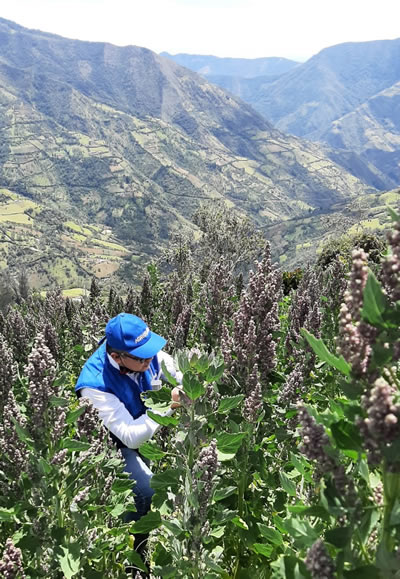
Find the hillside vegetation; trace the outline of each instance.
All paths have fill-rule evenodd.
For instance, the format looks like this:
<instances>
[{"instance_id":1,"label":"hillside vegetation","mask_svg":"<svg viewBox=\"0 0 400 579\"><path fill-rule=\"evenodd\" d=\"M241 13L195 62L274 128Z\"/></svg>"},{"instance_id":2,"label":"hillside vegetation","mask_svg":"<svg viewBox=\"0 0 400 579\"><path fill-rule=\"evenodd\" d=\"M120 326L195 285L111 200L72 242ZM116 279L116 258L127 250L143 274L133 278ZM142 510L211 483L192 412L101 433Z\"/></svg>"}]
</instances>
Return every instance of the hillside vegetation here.
<instances>
[{"instance_id":1,"label":"hillside vegetation","mask_svg":"<svg viewBox=\"0 0 400 579\"><path fill-rule=\"evenodd\" d=\"M264 73L237 76L231 72L229 67L219 68L218 73L208 79L249 103L280 130L297 136L328 145L324 150L327 155L365 182L382 190L398 186L400 179L400 118L399 93L400 71L400 39L341 44L326 48L305 62L275 76L269 76ZM197 56L193 55L191 59L185 58L185 65L195 69ZM252 70L252 60L248 67Z\"/></svg>"},{"instance_id":2,"label":"hillside vegetation","mask_svg":"<svg viewBox=\"0 0 400 579\"><path fill-rule=\"evenodd\" d=\"M399 574L400 405L399 401L400 313L400 215L391 212L395 221L387 239L388 254L365 253L360 247L298 272L294 285L271 263L268 243L255 263L245 258L246 281L236 269L237 229L210 228L211 235L203 247L205 259L193 258L179 246L174 247L177 259L170 273L162 277L156 267L149 268L140 291L131 290L124 299L113 286L104 300L100 284L93 279L88 297L79 301L65 300L57 289L44 297L28 291L0 315L0 516L0 575L7 578L40 577L55 579L126 579L128 565L134 577L173 579L347 579L352 578L395 579ZM134 510L132 487L119 453L88 399L75 397L74 386L83 364L104 335L106 320L122 311L141 315L153 330L168 339L167 347L183 375L181 405L170 415L171 389L178 382L164 369L162 389L142 392L148 415L162 428L138 448L141 455L152 461L152 509L136 522L123 516ZM138 545L150 534L146 558ZM247 248L248 237L241 235L239 255Z\"/></svg>"},{"instance_id":3,"label":"hillside vegetation","mask_svg":"<svg viewBox=\"0 0 400 579\"><path fill-rule=\"evenodd\" d=\"M223 202L234 211L250 217L259 227L306 215L315 210L329 211L332 204L350 201L373 191L324 155L318 146L283 134L247 105L184 68L143 48L131 46L122 48L106 44L75 41L36 31L32 31L0 19L0 124L2 132L0 183L10 194L35 203L33 223L18 223L5 217L17 235L29 234L33 225L40 233L43 247L65 246L64 236L70 236L64 225L68 221L87 229L99 227L101 240L123 246L127 251L119 255L99 254L87 250L87 242L73 237L75 249L69 251L68 262L61 260L50 272L45 254L37 258L38 267L29 271L33 282L47 287L66 276L58 270L70 271L68 287L81 286L86 271L119 275L128 282L140 276L138 268L161 251L173 234L185 230L195 237L197 229L191 221L194 211L203 203ZM9 241L4 241L3 263L12 269L32 263L31 255L22 251L18 263L8 258ZM6 216L8 203L6 197L2 205Z\"/></svg>"}]
</instances>

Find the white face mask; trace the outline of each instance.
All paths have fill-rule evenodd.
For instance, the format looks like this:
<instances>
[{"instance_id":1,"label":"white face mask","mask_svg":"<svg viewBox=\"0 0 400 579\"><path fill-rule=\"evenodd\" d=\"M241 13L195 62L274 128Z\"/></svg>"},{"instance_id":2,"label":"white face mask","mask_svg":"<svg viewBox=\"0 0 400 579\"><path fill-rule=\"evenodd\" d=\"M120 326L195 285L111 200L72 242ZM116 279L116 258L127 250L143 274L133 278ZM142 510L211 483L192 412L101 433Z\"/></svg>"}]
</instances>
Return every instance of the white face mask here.
<instances>
[{"instance_id":1,"label":"white face mask","mask_svg":"<svg viewBox=\"0 0 400 579\"><path fill-rule=\"evenodd\" d=\"M162 386L162 382L160 378L162 371L161 368L157 376L154 374L151 381L152 390L159 390Z\"/></svg>"},{"instance_id":2,"label":"white face mask","mask_svg":"<svg viewBox=\"0 0 400 579\"><path fill-rule=\"evenodd\" d=\"M162 385L162 381L159 379L153 378L151 381L152 390L158 390L160 389Z\"/></svg>"}]
</instances>

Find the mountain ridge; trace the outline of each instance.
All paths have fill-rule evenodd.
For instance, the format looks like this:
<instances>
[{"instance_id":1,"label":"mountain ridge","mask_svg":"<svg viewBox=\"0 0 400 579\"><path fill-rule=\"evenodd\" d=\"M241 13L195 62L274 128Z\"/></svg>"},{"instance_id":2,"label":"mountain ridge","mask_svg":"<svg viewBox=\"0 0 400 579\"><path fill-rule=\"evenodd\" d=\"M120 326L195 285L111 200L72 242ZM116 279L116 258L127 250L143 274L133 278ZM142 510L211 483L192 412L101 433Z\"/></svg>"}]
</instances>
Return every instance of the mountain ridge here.
<instances>
[{"instance_id":1,"label":"mountain ridge","mask_svg":"<svg viewBox=\"0 0 400 579\"><path fill-rule=\"evenodd\" d=\"M122 275L126 282L136 279L142 267L167 244L172 235L186 229L196 236L196 228L191 222L191 216L200 203L222 201L242 215L250 217L259 226L310 213L343 201L357 198L373 191L329 159L317 145L283 134L249 106L196 74L146 49L139 47L117 47L104 43L88 43L11 27L2 19L0 23L0 122L3 138L0 150L0 185L9 199L11 194L37 204L19 223L10 222L10 201L5 200L3 209L9 217L3 221L3 235L7 234L6 226L13 229L12 233L28 239L36 220L42 229L43 243L62 246L63 235L70 236L70 220L79 228L97 227L106 234L105 243L128 249L128 255L109 255L110 266L119 262L111 275ZM71 251L76 264L95 275L108 256L89 245L94 233L86 236L75 231L76 255ZM46 222L41 219L48 209L53 211L52 238L46 238ZM59 271L41 277L44 286L60 279ZM4 266L13 267L4 244L0 259ZM81 283L82 277L71 274L68 284Z\"/></svg>"},{"instance_id":2,"label":"mountain ridge","mask_svg":"<svg viewBox=\"0 0 400 579\"><path fill-rule=\"evenodd\" d=\"M237 95L250 104L280 130L321 144L326 154L345 168L350 169L348 161L351 152L359 156L356 167L363 161L368 168L355 169L352 173L370 184L383 190L396 187L400 181L399 145L400 123L398 84L400 80L400 43L400 39L342 43L325 48L305 62L274 78L262 76L251 78L239 78L232 75L208 76L209 80ZM336 149L330 152L326 146Z\"/></svg>"}]
</instances>

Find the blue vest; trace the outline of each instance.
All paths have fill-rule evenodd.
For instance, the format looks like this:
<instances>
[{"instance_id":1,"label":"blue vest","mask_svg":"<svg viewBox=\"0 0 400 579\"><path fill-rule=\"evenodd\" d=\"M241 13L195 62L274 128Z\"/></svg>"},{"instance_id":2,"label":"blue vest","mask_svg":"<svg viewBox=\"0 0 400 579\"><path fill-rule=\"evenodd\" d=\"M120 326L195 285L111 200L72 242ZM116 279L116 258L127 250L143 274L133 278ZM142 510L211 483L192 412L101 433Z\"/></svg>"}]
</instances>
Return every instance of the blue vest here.
<instances>
[{"instance_id":1,"label":"blue vest","mask_svg":"<svg viewBox=\"0 0 400 579\"><path fill-rule=\"evenodd\" d=\"M110 362L106 350L106 343L104 342L92 355L87 361L83 367L75 387L77 393L84 388L90 388L109 393L114 394L125 406L134 419L137 418L146 412L146 408L140 396L142 392L152 389L151 382L154 377L158 377L160 365L156 355L151 362L149 369L144 372L139 372L132 378L125 374L121 374L119 368L115 368Z\"/></svg>"}]
</instances>

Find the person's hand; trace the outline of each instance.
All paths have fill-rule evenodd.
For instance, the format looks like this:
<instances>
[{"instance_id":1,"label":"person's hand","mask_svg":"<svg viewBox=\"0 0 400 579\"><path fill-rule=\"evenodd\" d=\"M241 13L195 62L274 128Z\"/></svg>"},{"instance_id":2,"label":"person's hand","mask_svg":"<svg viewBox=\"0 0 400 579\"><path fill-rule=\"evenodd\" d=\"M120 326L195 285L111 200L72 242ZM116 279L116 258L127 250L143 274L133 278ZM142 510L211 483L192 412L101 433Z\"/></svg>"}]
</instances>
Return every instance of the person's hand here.
<instances>
[{"instance_id":1,"label":"person's hand","mask_svg":"<svg viewBox=\"0 0 400 579\"><path fill-rule=\"evenodd\" d=\"M171 408L173 409L177 408L181 406L180 401L180 395L181 391L178 387L174 387L171 392L171 397L172 401Z\"/></svg>"}]
</instances>

